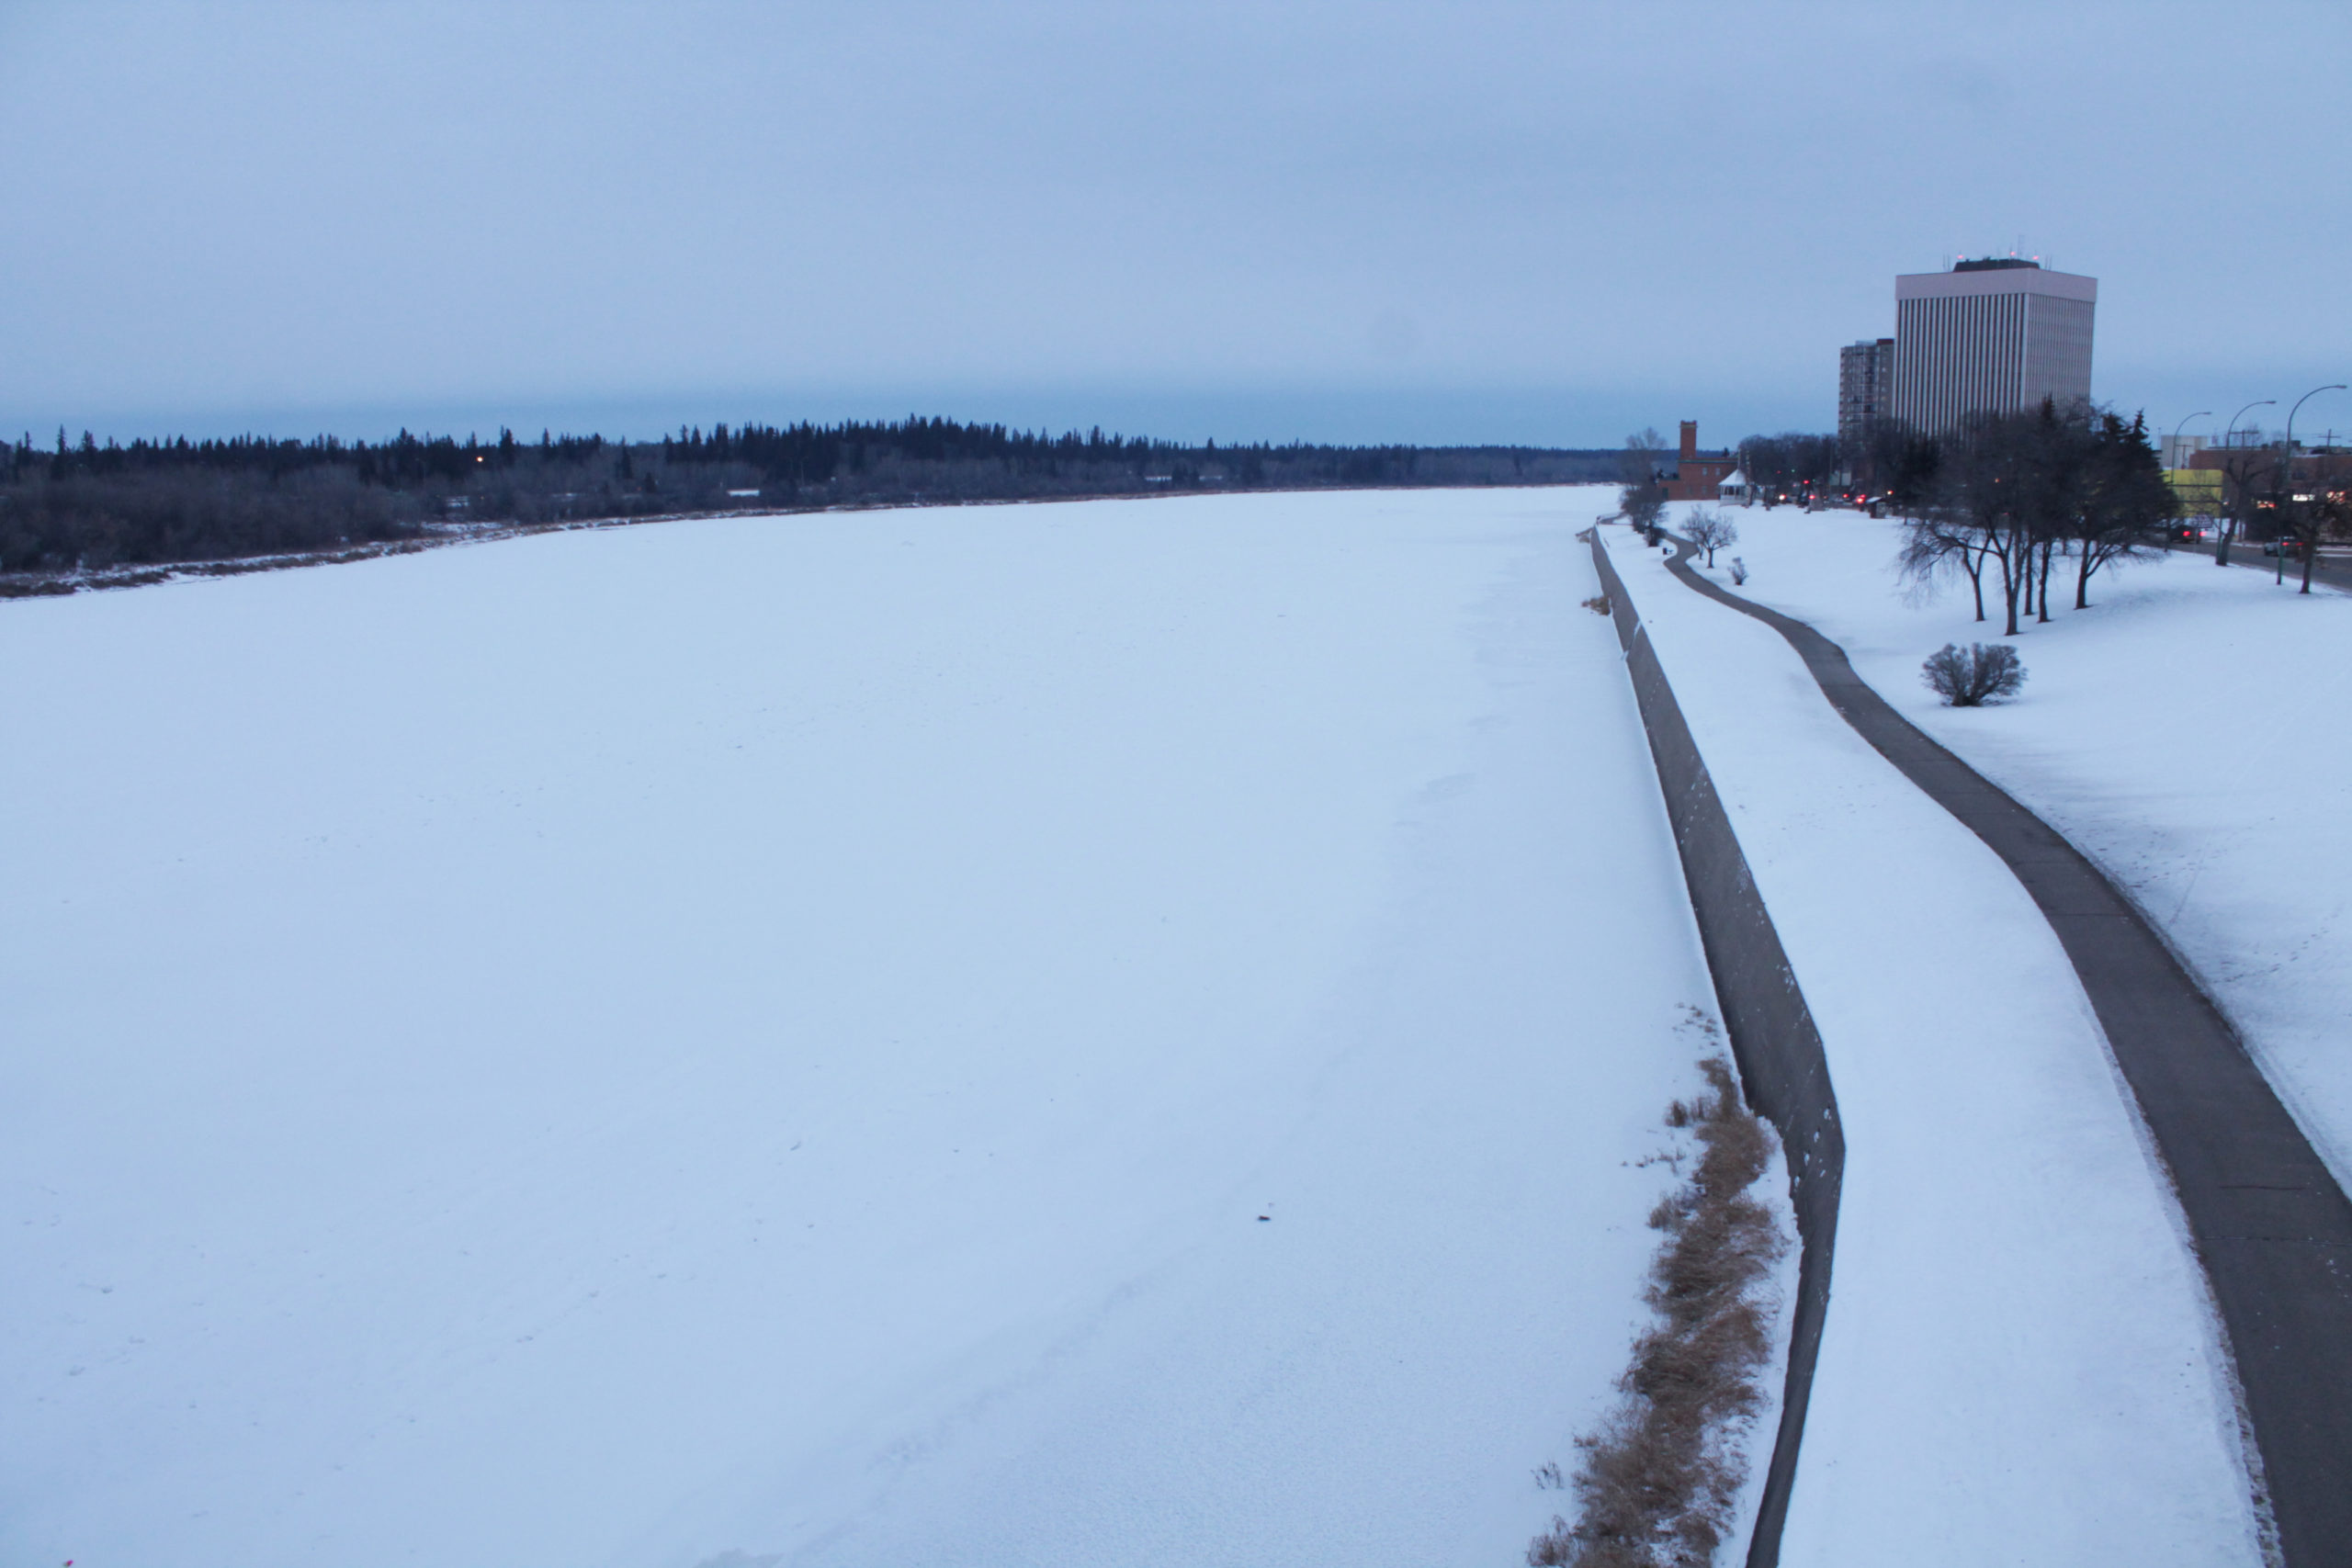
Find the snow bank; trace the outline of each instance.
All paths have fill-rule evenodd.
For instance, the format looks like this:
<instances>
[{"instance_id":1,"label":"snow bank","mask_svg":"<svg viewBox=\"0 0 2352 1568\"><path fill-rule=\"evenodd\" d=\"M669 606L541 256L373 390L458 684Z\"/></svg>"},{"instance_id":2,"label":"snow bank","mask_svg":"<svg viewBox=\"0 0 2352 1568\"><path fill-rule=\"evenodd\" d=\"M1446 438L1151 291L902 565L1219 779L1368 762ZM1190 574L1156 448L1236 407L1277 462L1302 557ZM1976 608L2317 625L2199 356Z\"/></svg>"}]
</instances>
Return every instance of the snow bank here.
<instances>
[{"instance_id":1,"label":"snow bank","mask_svg":"<svg viewBox=\"0 0 2352 1568\"><path fill-rule=\"evenodd\" d=\"M1710 998L1634 711L1575 529L1597 498L1558 491L1237 498L748 519L568 534L345 567L5 606L0 665L17 672L0 784L17 829L0 897L0 1186L8 1202L0 1559L108 1564L693 1564L716 1562L1467 1564L1513 1562L1560 1500L1531 1479L1603 1405L1638 1325L1661 1107L1696 1085L1679 1009Z\"/></svg>"},{"instance_id":2,"label":"snow bank","mask_svg":"<svg viewBox=\"0 0 2352 1568\"><path fill-rule=\"evenodd\" d=\"M1825 1041L1848 1145L1830 1307L1784 1541L1785 1563L2210 1563L2259 1561L2233 1407L2211 1305L2089 1007L2054 936L1998 858L1875 754L1832 710L1792 649L1770 628L1692 593L1621 530L1603 530L1741 841Z\"/></svg>"},{"instance_id":3,"label":"snow bank","mask_svg":"<svg viewBox=\"0 0 2352 1568\"><path fill-rule=\"evenodd\" d=\"M1964 581L1922 602L1900 591L1893 568L1900 525L1845 513L1808 514L1738 512L1742 553L1757 573L1743 593L1806 619L1844 647L1858 671L1906 716L2067 835L2157 924L2228 1015L2339 1182L2352 1188L2352 739L2342 719L2352 701L2352 595L2316 586L2309 597L2274 584L2271 570L2222 569L2188 552L2106 570L2093 580L2089 611L2060 608L2016 639L2030 676L2018 699L1987 710L1948 710L1918 682L1918 661L1946 641L1998 640L1999 622L1976 625Z\"/></svg>"}]
</instances>

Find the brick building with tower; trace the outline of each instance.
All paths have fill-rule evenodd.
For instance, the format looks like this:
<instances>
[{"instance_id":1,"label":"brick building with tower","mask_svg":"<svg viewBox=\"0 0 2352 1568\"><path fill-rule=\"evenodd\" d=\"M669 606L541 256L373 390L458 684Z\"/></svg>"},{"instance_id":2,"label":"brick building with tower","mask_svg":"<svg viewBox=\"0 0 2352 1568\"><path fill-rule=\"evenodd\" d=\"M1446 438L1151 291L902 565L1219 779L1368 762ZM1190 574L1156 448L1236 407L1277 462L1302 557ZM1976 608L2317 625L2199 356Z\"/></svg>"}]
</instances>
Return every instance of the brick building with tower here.
<instances>
[{"instance_id":1,"label":"brick building with tower","mask_svg":"<svg viewBox=\"0 0 2352 1568\"><path fill-rule=\"evenodd\" d=\"M1738 468L1737 453L1729 450L1703 451L1699 448L1697 421L1681 421L1675 473L1662 481L1667 500L1716 502L1722 483Z\"/></svg>"}]
</instances>

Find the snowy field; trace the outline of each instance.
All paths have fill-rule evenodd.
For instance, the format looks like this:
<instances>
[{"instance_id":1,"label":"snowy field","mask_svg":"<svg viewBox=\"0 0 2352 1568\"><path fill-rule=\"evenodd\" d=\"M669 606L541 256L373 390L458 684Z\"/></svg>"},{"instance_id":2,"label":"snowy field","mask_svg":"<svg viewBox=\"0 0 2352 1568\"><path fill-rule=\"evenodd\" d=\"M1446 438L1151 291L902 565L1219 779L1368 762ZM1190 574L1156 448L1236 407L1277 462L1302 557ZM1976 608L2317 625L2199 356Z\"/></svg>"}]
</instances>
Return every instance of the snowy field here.
<instances>
[{"instance_id":1,"label":"snowy field","mask_svg":"<svg viewBox=\"0 0 2352 1568\"><path fill-rule=\"evenodd\" d=\"M1848 1145L1831 1297L1782 1552L1791 1568L1889 1562L1927 1565L2126 1563L2192 1568L2261 1561L2225 1353L2201 1278L2089 1005L2053 932L1999 858L1870 748L1833 710L1796 654L1774 630L1684 587L1623 528L1602 530L1724 804L1822 1034ZM1748 589L1797 577L1740 514L1741 553L1759 570Z\"/></svg>"},{"instance_id":2,"label":"snowy field","mask_svg":"<svg viewBox=\"0 0 2352 1568\"><path fill-rule=\"evenodd\" d=\"M1809 621L1845 648L1859 672L1905 715L2068 835L2155 921L2231 1018L2339 1181L2352 1187L2352 596L2317 585L2308 597L2260 572L2182 554L2103 571L2092 581L2089 611L2053 606L2051 623L2029 626L2016 641L2030 676L2018 699L1982 710L1945 709L1919 681L1918 661L1945 642L1997 641L2001 624L1975 625L1964 581L1917 604L1899 592L1893 569L1899 525L1842 513L1735 511L1740 554L1756 571L1743 593Z\"/></svg>"},{"instance_id":3,"label":"snowy field","mask_svg":"<svg viewBox=\"0 0 2352 1568\"><path fill-rule=\"evenodd\" d=\"M1697 1085L1684 1005L1712 1002L1627 683L1575 528L1607 502L1558 491L1247 497L735 520L579 532L354 565L0 606L0 665L13 673L0 789L15 829L0 898L0 1177L6 1195L0 1562L116 1568L789 1564L1508 1564L1564 1500L1531 1480L1604 1406L1637 1324L1664 1101Z\"/></svg>"}]
</instances>

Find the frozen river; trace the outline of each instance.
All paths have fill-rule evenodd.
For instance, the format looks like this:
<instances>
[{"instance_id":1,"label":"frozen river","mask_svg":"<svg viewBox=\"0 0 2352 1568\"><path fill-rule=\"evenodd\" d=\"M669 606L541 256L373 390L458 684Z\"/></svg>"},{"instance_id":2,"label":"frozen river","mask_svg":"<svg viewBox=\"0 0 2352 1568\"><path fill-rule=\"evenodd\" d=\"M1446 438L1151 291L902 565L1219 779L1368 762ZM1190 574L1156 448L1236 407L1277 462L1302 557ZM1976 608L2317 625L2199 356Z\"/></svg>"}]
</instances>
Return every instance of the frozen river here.
<instances>
[{"instance_id":1,"label":"frozen river","mask_svg":"<svg viewBox=\"0 0 2352 1568\"><path fill-rule=\"evenodd\" d=\"M1685 1005L1713 1005L1633 704L1575 527L1608 504L1588 491L1256 496L744 519L575 532L342 567L0 605L0 666L12 675L0 789L14 830L0 897L0 1190L6 1196L0 1559L119 1565L874 1563L1487 1564L1512 1562L1564 1501L1531 1480L1604 1404L1637 1325L1664 1101L1697 1082Z\"/></svg>"}]
</instances>

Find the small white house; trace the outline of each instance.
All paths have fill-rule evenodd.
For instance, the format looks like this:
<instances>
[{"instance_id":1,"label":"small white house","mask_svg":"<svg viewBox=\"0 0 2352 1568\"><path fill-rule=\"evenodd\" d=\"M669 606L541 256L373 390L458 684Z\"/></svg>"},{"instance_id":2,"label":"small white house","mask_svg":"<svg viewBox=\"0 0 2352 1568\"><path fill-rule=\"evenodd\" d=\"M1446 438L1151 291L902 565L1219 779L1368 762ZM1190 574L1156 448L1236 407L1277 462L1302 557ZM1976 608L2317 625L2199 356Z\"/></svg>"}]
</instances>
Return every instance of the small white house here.
<instances>
[{"instance_id":1,"label":"small white house","mask_svg":"<svg viewBox=\"0 0 2352 1568\"><path fill-rule=\"evenodd\" d=\"M1743 468L1736 468L1718 485L1718 499L1723 504L1752 505L1756 499L1754 488L1749 482Z\"/></svg>"}]
</instances>

